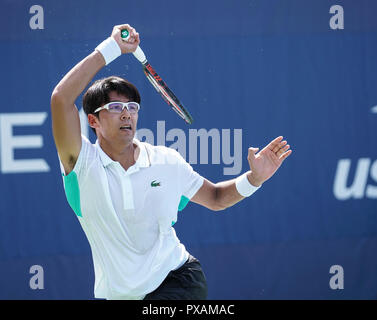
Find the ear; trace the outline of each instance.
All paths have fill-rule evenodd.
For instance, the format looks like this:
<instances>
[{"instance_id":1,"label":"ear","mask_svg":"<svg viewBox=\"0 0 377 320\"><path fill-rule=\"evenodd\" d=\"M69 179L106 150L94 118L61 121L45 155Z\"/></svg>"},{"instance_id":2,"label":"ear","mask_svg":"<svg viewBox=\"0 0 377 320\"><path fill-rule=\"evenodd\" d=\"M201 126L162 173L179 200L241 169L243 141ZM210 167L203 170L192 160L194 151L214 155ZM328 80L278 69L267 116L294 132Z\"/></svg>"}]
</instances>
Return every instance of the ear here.
<instances>
[{"instance_id":1,"label":"ear","mask_svg":"<svg viewBox=\"0 0 377 320\"><path fill-rule=\"evenodd\" d=\"M95 129L98 128L99 128L99 119L93 114L88 114L88 123L90 127Z\"/></svg>"}]
</instances>

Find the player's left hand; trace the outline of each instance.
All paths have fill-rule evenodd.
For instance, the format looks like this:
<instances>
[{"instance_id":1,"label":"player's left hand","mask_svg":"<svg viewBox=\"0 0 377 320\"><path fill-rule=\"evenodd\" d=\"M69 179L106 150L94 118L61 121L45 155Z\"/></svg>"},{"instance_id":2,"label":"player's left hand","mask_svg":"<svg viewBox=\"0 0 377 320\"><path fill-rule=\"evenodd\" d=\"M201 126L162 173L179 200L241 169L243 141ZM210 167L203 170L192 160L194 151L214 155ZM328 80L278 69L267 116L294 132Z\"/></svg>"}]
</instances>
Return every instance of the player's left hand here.
<instances>
[{"instance_id":1,"label":"player's left hand","mask_svg":"<svg viewBox=\"0 0 377 320\"><path fill-rule=\"evenodd\" d=\"M248 150L248 160L250 167L251 172L248 176L249 181L255 186L259 186L260 185L267 180L274 174L284 161L292 152L288 143L284 140L282 136L279 136L272 141L264 148L259 152L259 148L255 148L251 147Z\"/></svg>"}]
</instances>

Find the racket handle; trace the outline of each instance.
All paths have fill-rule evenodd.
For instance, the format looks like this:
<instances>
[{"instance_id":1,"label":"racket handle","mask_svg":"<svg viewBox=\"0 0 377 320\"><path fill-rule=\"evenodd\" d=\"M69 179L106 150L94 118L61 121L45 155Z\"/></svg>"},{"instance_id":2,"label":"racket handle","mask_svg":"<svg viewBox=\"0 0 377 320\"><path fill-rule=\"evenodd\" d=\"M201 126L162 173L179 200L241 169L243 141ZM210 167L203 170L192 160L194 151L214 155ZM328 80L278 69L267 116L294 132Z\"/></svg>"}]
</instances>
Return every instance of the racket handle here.
<instances>
[{"instance_id":1,"label":"racket handle","mask_svg":"<svg viewBox=\"0 0 377 320\"><path fill-rule=\"evenodd\" d=\"M133 53L133 54L137 60L138 59L142 64L145 64L147 61L146 57L144 53L140 47L139 45L134 52Z\"/></svg>"},{"instance_id":2,"label":"racket handle","mask_svg":"<svg viewBox=\"0 0 377 320\"><path fill-rule=\"evenodd\" d=\"M137 59L143 64L147 62L146 56L145 55L141 48L138 46L134 52L133 53L133 54L136 58ZM129 39L130 35L127 29L123 29L121 32L121 36L122 40L126 41Z\"/></svg>"}]
</instances>

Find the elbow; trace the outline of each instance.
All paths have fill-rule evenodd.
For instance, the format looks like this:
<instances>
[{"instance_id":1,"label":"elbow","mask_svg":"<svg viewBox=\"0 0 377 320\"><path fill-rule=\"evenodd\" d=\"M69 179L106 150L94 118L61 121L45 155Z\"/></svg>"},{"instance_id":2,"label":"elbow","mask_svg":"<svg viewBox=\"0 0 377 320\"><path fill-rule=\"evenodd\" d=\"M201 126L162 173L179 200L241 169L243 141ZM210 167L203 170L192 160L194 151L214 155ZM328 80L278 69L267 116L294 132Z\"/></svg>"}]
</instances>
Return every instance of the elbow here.
<instances>
[{"instance_id":1,"label":"elbow","mask_svg":"<svg viewBox=\"0 0 377 320\"><path fill-rule=\"evenodd\" d=\"M231 206L226 198L224 198L224 194L219 187L216 187L215 192L215 196L214 211L222 211L226 209Z\"/></svg>"},{"instance_id":2,"label":"elbow","mask_svg":"<svg viewBox=\"0 0 377 320\"><path fill-rule=\"evenodd\" d=\"M55 87L51 95L51 105L54 105L63 104L66 99L65 100L64 95L61 90L60 91L58 87L59 86Z\"/></svg>"},{"instance_id":3,"label":"elbow","mask_svg":"<svg viewBox=\"0 0 377 320\"><path fill-rule=\"evenodd\" d=\"M51 95L50 104L51 104L51 108L53 108L55 107L63 104L63 98L61 93L55 88Z\"/></svg>"},{"instance_id":4,"label":"elbow","mask_svg":"<svg viewBox=\"0 0 377 320\"><path fill-rule=\"evenodd\" d=\"M75 105L74 104L74 102L67 98L67 96L62 93L59 89L55 88L51 95L50 101L51 111L54 112L54 110L58 110L63 108L65 109L69 106Z\"/></svg>"},{"instance_id":5,"label":"elbow","mask_svg":"<svg viewBox=\"0 0 377 320\"><path fill-rule=\"evenodd\" d=\"M73 105L75 100L61 84L58 84L54 89L51 95L50 101L51 105L52 108L56 106L60 107L61 106Z\"/></svg>"},{"instance_id":6,"label":"elbow","mask_svg":"<svg viewBox=\"0 0 377 320\"><path fill-rule=\"evenodd\" d=\"M222 211L228 208L228 206L221 201L221 197L219 195L219 190L216 186L215 188L214 191L214 196L211 202L210 209L213 211Z\"/></svg>"}]
</instances>

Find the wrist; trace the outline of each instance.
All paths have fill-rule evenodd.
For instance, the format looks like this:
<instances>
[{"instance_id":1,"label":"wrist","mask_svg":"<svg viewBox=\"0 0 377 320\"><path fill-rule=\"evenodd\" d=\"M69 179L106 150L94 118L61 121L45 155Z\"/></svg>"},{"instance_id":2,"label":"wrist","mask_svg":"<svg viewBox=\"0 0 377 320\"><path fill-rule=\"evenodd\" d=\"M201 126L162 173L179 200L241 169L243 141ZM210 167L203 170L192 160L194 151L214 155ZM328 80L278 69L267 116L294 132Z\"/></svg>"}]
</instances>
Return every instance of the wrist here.
<instances>
[{"instance_id":1,"label":"wrist","mask_svg":"<svg viewBox=\"0 0 377 320\"><path fill-rule=\"evenodd\" d=\"M250 172L247 172L237 178L236 179L236 183L235 181L236 188L239 194L244 197L248 197L250 196L261 187L261 184L257 185L259 186L254 185L250 182L248 177Z\"/></svg>"},{"instance_id":2,"label":"wrist","mask_svg":"<svg viewBox=\"0 0 377 320\"><path fill-rule=\"evenodd\" d=\"M247 171L247 178L249 182L249 183L255 187L260 187L263 183L263 181L258 180L253 174L250 170L248 173Z\"/></svg>"},{"instance_id":3,"label":"wrist","mask_svg":"<svg viewBox=\"0 0 377 320\"><path fill-rule=\"evenodd\" d=\"M95 49L97 51L101 53L105 61L105 65L107 65L121 55L121 50L118 44L114 38L110 37L109 37L98 45Z\"/></svg>"}]
</instances>

